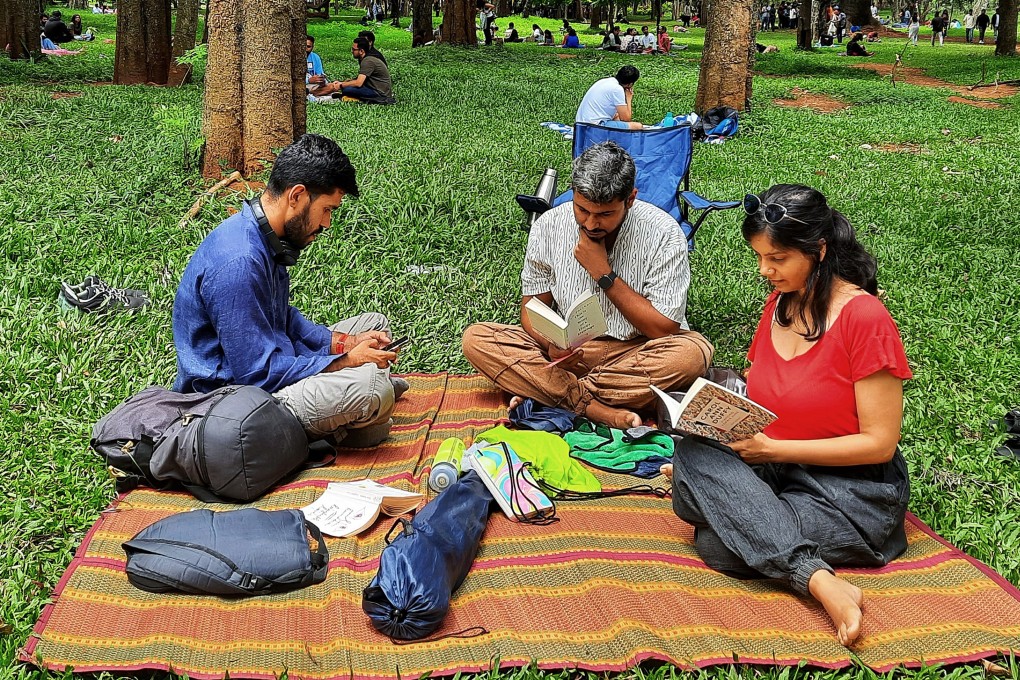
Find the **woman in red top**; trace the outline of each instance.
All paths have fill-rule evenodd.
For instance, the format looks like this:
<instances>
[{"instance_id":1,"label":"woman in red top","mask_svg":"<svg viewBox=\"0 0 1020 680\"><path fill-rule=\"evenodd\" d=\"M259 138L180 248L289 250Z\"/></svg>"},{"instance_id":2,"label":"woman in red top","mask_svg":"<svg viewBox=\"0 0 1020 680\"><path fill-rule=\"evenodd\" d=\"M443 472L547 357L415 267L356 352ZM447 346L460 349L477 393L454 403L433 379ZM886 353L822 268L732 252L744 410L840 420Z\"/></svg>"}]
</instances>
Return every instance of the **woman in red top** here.
<instances>
[{"instance_id":1,"label":"woman in red top","mask_svg":"<svg viewBox=\"0 0 1020 680\"><path fill-rule=\"evenodd\" d=\"M906 465L898 449L902 416L902 382L912 377L896 325L877 296L876 262L857 240L852 226L818 191L802 185L776 185L759 196L746 196L743 235L757 255L760 273L773 286L749 351L748 396L779 416L762 434L726 446L706 439L686 437L677 445L673 466L664 466L663 472L672 476L674 512L695 527L696 548L709 566L734 576L780 578L799 594L810 595L824 606L843 645L852 645L861 633L863 596L861 589L835 575L833 565L864 567L883 566L907 548L903 524L909 493Z\"/></svg>"}]
</instances>

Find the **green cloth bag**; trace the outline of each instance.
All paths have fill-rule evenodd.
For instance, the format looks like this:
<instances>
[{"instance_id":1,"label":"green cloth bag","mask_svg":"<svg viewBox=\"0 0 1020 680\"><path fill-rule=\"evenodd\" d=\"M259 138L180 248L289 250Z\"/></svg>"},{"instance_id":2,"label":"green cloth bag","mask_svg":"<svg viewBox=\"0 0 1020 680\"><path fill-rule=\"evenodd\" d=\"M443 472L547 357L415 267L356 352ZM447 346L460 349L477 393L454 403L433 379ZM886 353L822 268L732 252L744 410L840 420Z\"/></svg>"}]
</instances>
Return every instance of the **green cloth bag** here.
<instances>
[{"instance_id":1,"label":"green cloth bag","mask_svg":"<svg viewBox=\"0 0 1020 680\"><path fill-rule=\"evenodd\" d=\"M505 442L514 450L521 459L532 464L531 473L539 483L547 485L549 491L555 489L579 492L601 492L601 485L592 473L577 461L571 458L568 445L562 438L550 432L526 430L511 430L501 425L478 435L476 439L494 443Z\"/></svg>"},{"instance_id":2,"label":"green cloth bag","mask_svg":"<svg viewBox=\"0 0 1020 680\"><path fill-rule=\"evenodd\" d=\"M672 459L674 450L674 442L668 434L650 429L636 438L624 431L584 419L577 422L574 430L565 434L564 439L570 450L570 455L600 469L621 473L633 473L638 467L639 463L653 457Z\"/></svg>"}]
</instances>

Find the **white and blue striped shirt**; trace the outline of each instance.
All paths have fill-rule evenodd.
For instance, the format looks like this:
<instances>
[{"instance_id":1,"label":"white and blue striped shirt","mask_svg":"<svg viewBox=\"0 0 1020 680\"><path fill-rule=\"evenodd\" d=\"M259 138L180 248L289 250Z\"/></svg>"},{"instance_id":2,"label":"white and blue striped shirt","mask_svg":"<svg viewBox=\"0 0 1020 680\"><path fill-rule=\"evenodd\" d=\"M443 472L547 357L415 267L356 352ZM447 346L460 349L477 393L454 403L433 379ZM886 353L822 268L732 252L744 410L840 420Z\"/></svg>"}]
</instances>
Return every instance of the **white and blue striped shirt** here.
<instances>
[{"instance_id":1,"label":"white and blue striped shirt","mask_svg":"<svg viewBox=\"0 0 1020 680\"><path fill-rule=\"evenodd\" d=\"M609 254L609 264L622 281L651 302L655 309L684 328L688 328L685 312L690 273L686 241L678 224L667 213L648 203L637 200L627 214L614 246ZM627 340L639 335L638 331L615 306L573 255L581 233L574 217L572 202L568 202L544 213L536 222L530 232L522 275L522 296L534 296L548 292L552 293L557 308L561 313L581 296L593 292L597 294L608 323L608 335L616 339Z\"/></svg>"}]
</instances>

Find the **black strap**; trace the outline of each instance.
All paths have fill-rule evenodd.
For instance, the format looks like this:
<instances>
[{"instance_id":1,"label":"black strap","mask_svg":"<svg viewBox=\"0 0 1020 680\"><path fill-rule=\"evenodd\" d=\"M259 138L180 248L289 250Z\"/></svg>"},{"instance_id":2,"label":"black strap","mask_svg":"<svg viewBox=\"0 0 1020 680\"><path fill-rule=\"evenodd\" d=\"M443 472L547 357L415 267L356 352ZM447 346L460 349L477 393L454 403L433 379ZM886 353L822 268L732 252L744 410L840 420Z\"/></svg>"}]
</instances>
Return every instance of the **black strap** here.
<instances>
[{"instance_id":1,"label":"black strap","mask_svg":"<svg viewBox=\"0 0 1020 680\"><path fill-rule=\"evenodd\" d=\"M472 638L490 633L487 629L481 626L473 626L459 631L427 638L415 640L400 640L393 637L389 636L392 643L396 645L405 645L421 643L428 643L450 638Z\"/></svg>"},{"instance_id":2,"label":"black strap","mask_svg":"<svg viewBox=\"0 0 1020 680\"><path fill-rule=\"evenodd\" d=\"M631 495L653 495L659 498L671 497L671 489L660 487L654 487L648 484L644 484L607 491L589 492L580 492L558 488L543 481L542 486L559 501L583 501Z\"/></svg>"},{"instance_id":3,"label":"black strap","mask_svg":"<svg viewBox=\"0 0 1020 680\"><path fill-rule=\"evenodd\" d=\"M384 537L384 541L386 545L390 545L392 541L392 535L393 531L398 525L402 527L401 534L399 535L408 536L413 535L413 524L408 520L402 517L398 517L394 522Z\"/></svg>"}]
</instances>

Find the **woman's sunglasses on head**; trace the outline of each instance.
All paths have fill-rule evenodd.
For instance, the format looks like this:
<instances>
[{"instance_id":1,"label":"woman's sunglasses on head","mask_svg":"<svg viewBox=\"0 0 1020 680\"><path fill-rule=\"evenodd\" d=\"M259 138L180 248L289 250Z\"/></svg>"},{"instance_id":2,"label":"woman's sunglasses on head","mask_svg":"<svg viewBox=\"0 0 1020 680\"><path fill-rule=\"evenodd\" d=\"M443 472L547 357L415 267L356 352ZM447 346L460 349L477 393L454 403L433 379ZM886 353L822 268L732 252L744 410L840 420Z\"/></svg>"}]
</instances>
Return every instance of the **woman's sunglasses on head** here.
<instances>
[{"instance_id":1,"label":"woman's sunglasses on head","mask_svg":"<svg viewBox=\"0 0 1020 680\"><path fill-rule=\"evenodd\" d=\"M766 222L774 225L786 218L802 224L806 224L805 222L789 214L788 210L784 205L773 203L763 203L757 195L753 194L746 194L742 202L743 208L748 215L761 214Z\"/></svg>"}]
</instances>

